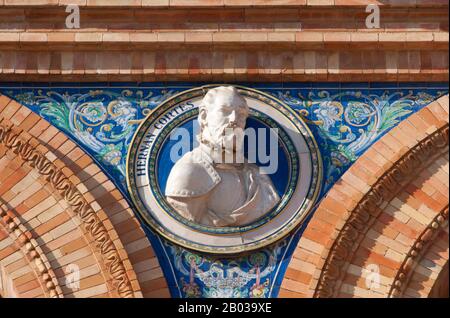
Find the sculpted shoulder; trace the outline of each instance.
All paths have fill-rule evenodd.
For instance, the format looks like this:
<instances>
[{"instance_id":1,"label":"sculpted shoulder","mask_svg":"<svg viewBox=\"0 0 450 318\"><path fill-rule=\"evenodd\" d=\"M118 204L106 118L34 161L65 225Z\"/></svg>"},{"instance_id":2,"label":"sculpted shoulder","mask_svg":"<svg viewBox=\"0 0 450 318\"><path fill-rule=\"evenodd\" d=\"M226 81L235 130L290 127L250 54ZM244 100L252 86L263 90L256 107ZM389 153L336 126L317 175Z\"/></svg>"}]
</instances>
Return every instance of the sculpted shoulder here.
<instances>
[{"instance_id":1,"label":"sculpted shoulder","mask_svg":"<svg viewBox=\"0 0 450 318\"><path fill-rule=\"evenodd\" d=\"M213 189L220 181L220 177L212 166L211 164L201 158L195 150L184 155L181 159L176 162L171 171L168 178L166 188L165 195L171 197L192 197L204 195Z\"/></svg>"}]
</instances>

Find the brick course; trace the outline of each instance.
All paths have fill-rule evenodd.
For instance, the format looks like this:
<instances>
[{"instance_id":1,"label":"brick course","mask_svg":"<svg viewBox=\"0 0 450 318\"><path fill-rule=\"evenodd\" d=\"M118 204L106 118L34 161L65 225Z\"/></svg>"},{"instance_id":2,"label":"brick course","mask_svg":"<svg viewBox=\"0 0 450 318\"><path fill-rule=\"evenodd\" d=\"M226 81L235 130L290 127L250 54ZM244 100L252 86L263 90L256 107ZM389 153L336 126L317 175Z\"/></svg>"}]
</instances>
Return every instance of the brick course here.
<instances>
[{"instance_id":1,"label":"brick course","mask_svg":"<svg viewBox=\"0 0 450 318\"><path fill-rule=\"evenodd\" d=\"M364 22L367 15L364 7L372 1L337 1L333 0L309 1L175 1L82 1L81 28L76 30L66 29L64 23L66 15L63 6L66 2L38 0L34 1L16 1L0 6L0 80L57 81L219 81L247 80L258 81L444 81L448 79L448 18L443 8L449 4L439 0L402 3L373 1L383 8L380 29L367 29Z\"/></svg>"}]
</instances>

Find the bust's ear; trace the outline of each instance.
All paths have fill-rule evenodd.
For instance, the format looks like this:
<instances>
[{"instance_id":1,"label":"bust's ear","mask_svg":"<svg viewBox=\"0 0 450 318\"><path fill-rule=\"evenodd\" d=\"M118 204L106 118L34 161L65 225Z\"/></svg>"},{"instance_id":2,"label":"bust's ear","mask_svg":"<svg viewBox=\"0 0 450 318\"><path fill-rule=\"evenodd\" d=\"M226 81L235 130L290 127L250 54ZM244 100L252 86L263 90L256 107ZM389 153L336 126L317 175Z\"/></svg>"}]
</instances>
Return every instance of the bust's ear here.
<instances>
[{"instance_id":1,"label":"bust's ear","mask_svg":"<svg viewBox=\"0 0 450 318\"><path fill-rule=\"evenodd\" d=\"M205 108L203 106L199 111L199 113L198 120L201 127L204 127L206 123L207 112Z\"/></svg>"}]
</instances>

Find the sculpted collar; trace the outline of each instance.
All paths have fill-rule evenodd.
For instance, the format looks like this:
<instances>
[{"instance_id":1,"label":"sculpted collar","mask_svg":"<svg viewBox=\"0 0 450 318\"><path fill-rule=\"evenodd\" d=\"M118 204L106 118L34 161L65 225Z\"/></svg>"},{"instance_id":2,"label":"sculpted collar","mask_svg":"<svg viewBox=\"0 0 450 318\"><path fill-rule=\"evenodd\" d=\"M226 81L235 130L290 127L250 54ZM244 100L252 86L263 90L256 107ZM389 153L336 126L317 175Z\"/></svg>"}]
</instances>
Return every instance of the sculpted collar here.
<instances>
[{"instance_id":1,"label":"sculpted collar","mask_svg":"<svg viewBox=\"0 0 450 318\"><path fill-rule=\"evenodd\" d=\"M231 164L215 164L210 154L209 147L202 144L185 155L181 159L176 162L169 175L167 182L165 194L166 196L177 197L192 197L204 195L211 191L215 186L221 182L221 178L216 169L230 169L239 170L244 168L245 164L239 164L235 165Z\"/></svg>"}]
</instances>

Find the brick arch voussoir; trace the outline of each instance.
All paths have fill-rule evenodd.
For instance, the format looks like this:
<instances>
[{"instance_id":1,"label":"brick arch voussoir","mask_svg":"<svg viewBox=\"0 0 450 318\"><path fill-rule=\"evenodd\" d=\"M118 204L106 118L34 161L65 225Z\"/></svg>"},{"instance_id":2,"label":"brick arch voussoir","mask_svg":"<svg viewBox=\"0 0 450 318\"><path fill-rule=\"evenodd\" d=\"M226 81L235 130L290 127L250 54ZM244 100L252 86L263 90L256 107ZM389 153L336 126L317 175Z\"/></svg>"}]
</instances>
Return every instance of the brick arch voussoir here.
<instances>
[{"instance_id":1,"label":"brick arch voussoir","mask_svg":"<svg viewBox=\"0 0 450 318\"><path fill-rule=\"evenodd\" d=\"M0 94L0 159L6 152L13 153L28 166L46 180L46 186L62 199L78 219L80 229L85 233L91 247L101 264L101 268L111 290L105 295L111 297L169 297L168 287L157 259L149 241L127 202L115 186L86 153L56 128L24 106ZM4 204L1 216L7 221L17 220ZM63 296L56 280L51 279L57 291L56 295ZM45 273L51 273L51 268L47 268ZM38 245L36 242L30 246ZM26 236L18 234L22 238Z\"/></svg>"},{"instance_id":2,"label":"brick arch voussoir","mask_svg":"<svg viewBox=\"0 0 450 318\"><path fill-rule=\"evenodd\" d=\"M449 234L449 226L448 222L449 212L449 206L447 205L438 213L420 234L412 245L401 265L390 288L388 296L397 298L404 297L428 297L437 278L448 262L449 244L448 236ZM432 269L423 266L424 261L428 264L432 264ZM423 273L424 267L429 273Z\"/></svg>"},{"instance_id":3,"label":"brick arch voussoir","mask_svg":"<svg viewBox=\"0 0 450 318\"><path fill-rule=\"evenodd\" d=\"M0 298L23 297L27 298L34 297L42 297L59 298L63 295L55 277L53 271L45 266L46 257L40 251L35 249L34 243L28 232L25 232L23 226L11 218L0 207L0 247L1 245L0 260Z\"/></svg>"},{"instance_id":4,"label":"brick arch voussoir","mask_svg":"<svg viewBox=\"0 0 450 318\"><path fill-rule=\"evenodd\" d=\"M355 256L355 252L369 231L376 225L377 219L391 201L407 187L416 174L430 165L441 156L448 156L448 130L449 102L448 95L445 95L404 120L368 149L329 191L310 220L293 254L280 289L280 297L342 297L341 288L345 274ZM442 185L446 194L448 203L448 183ZM398 272L397 268L391 275L393 282ZM381 297L390 297L387 290Z\"/></svg>"}]
</instances>

